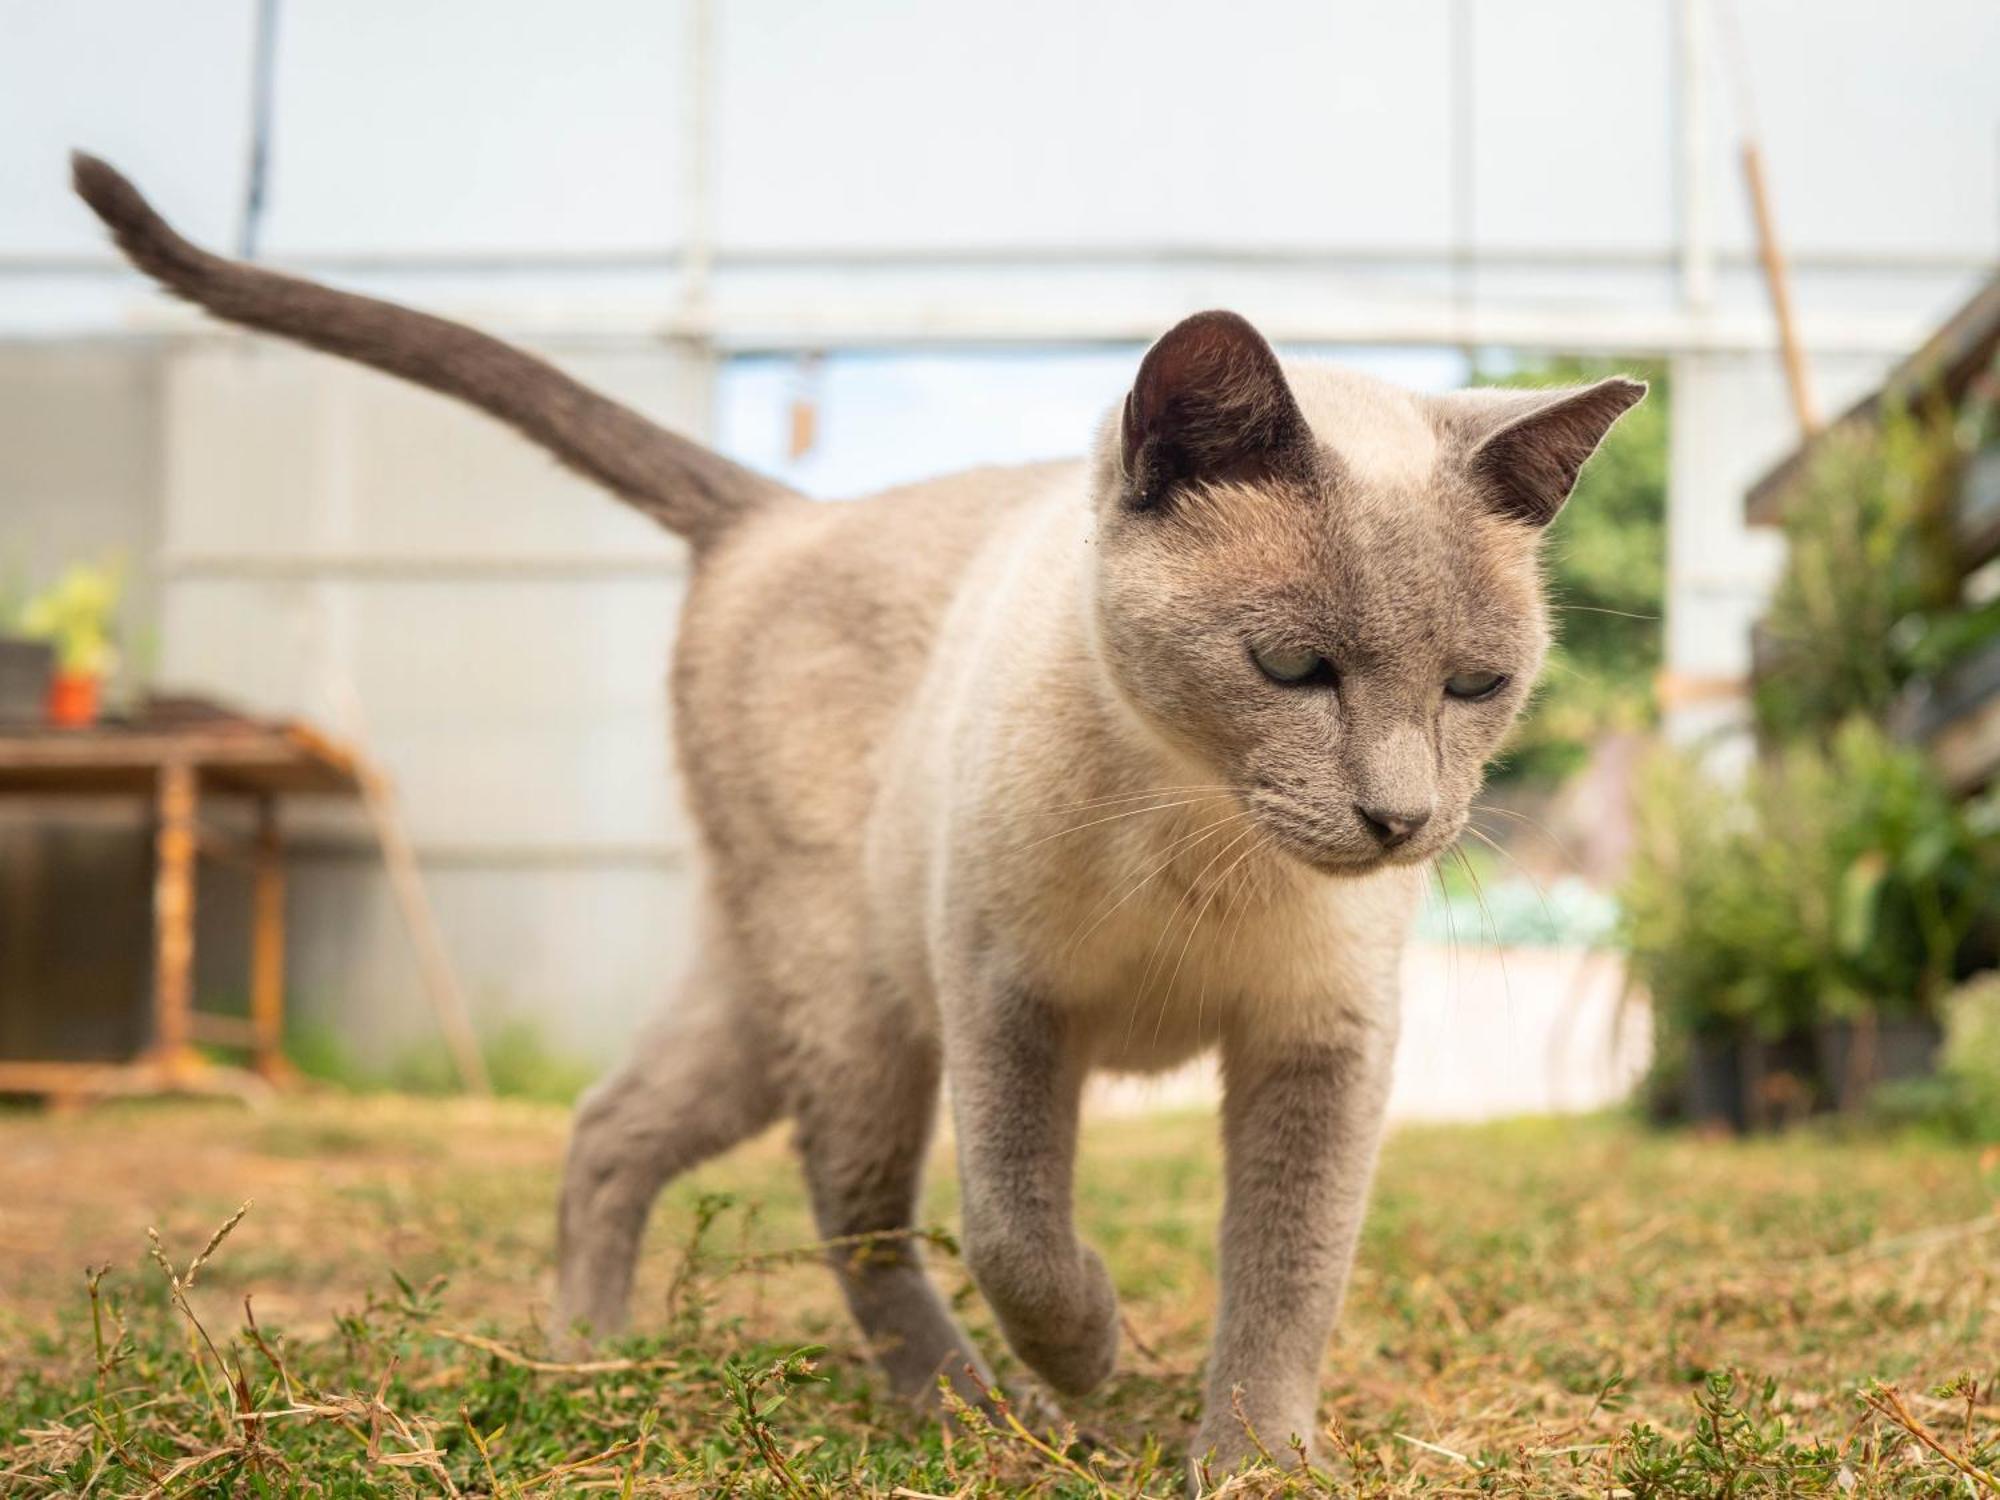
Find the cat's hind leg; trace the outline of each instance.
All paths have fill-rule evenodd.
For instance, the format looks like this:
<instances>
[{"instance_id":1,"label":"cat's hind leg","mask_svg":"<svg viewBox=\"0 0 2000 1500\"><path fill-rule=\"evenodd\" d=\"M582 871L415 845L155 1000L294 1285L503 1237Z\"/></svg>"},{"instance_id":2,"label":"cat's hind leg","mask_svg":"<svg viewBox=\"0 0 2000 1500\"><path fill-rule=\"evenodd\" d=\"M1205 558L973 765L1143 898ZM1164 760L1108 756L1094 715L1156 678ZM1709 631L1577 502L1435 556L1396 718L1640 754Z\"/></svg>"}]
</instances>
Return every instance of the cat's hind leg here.
<instances>
[{"instance_id":1,"label":"cat's hind leg","mask_svg":"<svg viewBox=\"0 0 2000 1500\"><path fill-rule=\"evenodd\" d=\"M796 1108L798 1144L820 1233L850 1309L896 1395L922 1403L936 1400L938 1375L948 1375L962 1396L979 1402L991 1377L927 1275L913 1236L923 1172L937 1107L940 1065L936 1040L912 1033L893 1006L846 1026L800 1085Z\"/></svg>"},{"instance_id":2,"label":"cat's hind leg","mask_svg":"<svg viewBox=\"0 0 2000 1500\"><path fill-rule=\"evenodd\" d=\"M631 1059L591 1089L578 1106L565 1166L559 1213L557 1315L559 1328L601 1336L622 1329L638 1250L651 1206L666 1182L762 1129L779 1115L780 1095L731 986L713 959L698 964L669 1008L641 1034Z\"/></svg>"}]
</instances>

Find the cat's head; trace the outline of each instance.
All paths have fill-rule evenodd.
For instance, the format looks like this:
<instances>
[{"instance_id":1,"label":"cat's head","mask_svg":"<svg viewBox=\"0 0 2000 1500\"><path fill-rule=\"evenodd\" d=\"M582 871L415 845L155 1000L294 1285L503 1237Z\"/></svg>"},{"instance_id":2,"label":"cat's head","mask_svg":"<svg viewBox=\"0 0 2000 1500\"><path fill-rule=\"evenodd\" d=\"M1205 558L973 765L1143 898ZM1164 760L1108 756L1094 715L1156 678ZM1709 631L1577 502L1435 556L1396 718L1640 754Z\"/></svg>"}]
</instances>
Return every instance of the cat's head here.
<instances>
[{"instance_id":1,"label":"cat's head","mask_svg":"<svg viewBox=\"0 0 2000 1500\"><path fill-rule=\"evenodd\" d=\"M1095 605L1098 646L1113 683L1143 719L1239 794L1276 847L1322 870L1352 872L1435 856L1461 832L1490 756L1528 696L1549 640L1538 557L1540 539L1608 428L1646 392L1643 383L1617 378L1569 390L1483 390L1426 398L1333 369L1282 366L1253 326L1230 312L1189 317L1153 345L1096 458Z\"/></svg>"}]
</instances>

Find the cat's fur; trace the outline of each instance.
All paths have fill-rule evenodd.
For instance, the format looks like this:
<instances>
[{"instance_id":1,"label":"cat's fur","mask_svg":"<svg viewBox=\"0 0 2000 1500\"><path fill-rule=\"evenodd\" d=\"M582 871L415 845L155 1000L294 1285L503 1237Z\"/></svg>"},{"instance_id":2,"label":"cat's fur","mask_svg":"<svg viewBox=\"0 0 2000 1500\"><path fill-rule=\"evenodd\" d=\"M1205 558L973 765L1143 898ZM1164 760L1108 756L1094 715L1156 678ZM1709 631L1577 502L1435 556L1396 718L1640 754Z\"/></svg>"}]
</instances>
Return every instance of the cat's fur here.
<instances>
[{"instance_id":1,"label":"cat's fur","mask_svg":"<svg viewBox=\"0 0 2000 1500\"><path fill-rule=\"evenodd\" d=\"M1196 315L1156 343L1087 462L968 473L845 505L809 504L470 329L217 259L185 243L108 166L79 156L75 181L133 260L178 293L227 318L354 358L479 404L690 539L695 561L672 674L678 749L706 859L700 945L680 994L578 1112L560 1213L560 1316L603 1332L620 1324L647 1210L667 1179L782 1117L794 1121L821 1231L840 1238L910 1227L942 1075L951 1079L968 1261L1013 1350L1061 1392L1087 1391L1113 1368L1118 1324L1110 1278L1072 1226L1072 1175L1080 1090L1092 1068L1159 1069L1219 1046L1227 1181L1217 1333L1196 1449L1240 1457L1248 1441L1231 1396L1271 1450L1314 1432L1317 1372L1346 1280L1379 1140L1397 1024L1396 974L1426 864L1460 833L1487 759L1530 688L1547 642L1536 546L1592 449L1644 387L1617 379L1579 390L1420 397L1330 369L1281 366L1249 324L1225 312ZM896 1390L913 1396L985 1373L905 1240L832 1257L849 1303ZM1339 678L1285 687L1253 665L1251 647L1316 650ZM1507 677L1485 702L1449 697L1446 679L1483 671Z\"/></svg>"}]
</instances>

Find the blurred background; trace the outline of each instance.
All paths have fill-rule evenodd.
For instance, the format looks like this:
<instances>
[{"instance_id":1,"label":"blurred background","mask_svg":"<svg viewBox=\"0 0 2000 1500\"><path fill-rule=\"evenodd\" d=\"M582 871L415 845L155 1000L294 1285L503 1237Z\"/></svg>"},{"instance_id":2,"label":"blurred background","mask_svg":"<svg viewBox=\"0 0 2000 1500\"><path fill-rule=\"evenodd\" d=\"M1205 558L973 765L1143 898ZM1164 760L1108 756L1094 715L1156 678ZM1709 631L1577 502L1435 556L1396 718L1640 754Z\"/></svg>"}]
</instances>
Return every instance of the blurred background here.
<instances>
[{"instance_id":1,"label":"blurred background","mask_svg":"<svg viewBox=\"0 0 2000 1500\"><path fill-rule=\"evenodd\" d=\"M1327 357L1423 390L1634 371L1655 382L1552 533L1549 564L1564 639L1463 859L1444 864L1411 966L1399 1114L1443 1119L1602 1106L1641 1088L1655 1109L1735 1128L1869 1099L2000 1132L2000 1023L1990 986L1999 893L2000 447L1993 358L2000 331L2000 9L1987 0L1670 0L1419 0L1393 5L1202 4L802 5L769 0L431 0L422 6L259 0L0 2L0 634L10 635L17 797L0 801L0 1061L141 1055L157 1043L160 803L151 784L50 802L47 764L95 738L287 719L384 770L395 797L286 796L282 884L206 868L195 887L188 995L223 1052L256 1001L275 898L290 1059L347 1080L448 1083L437 1017L468 1019L501 1086L565 1094L664 996L689 937L690 849L669 755L663 671L685 575L679 545L480 417L376 375L204 323L128 272L66 185L66 151L82 145L124 168L187 234L214 247L468 320L534 347L654 416L831 501L941 470L1079 453L1154 336L1193 309L1235 307L1291 355ZM1140 1103L1206 1087L1198 1077L1117 1096Z\"/></svg>"}]
</instances>

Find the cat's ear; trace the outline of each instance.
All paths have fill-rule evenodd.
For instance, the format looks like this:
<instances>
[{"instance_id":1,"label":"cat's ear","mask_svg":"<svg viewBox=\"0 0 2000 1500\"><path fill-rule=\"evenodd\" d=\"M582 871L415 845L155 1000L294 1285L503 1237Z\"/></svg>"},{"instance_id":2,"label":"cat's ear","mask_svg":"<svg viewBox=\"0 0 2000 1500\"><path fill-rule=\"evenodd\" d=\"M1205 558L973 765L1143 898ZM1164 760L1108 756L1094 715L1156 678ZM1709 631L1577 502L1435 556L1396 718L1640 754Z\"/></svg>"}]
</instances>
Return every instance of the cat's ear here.
<instances>
[{"instance_id":1,"label":"cat's ear","mask_svg":"<svg viewBox=\"0 0 2000 1500\"><path fill-rule=\"evenodd\" d=\"M1309 429L1270 346L1248 321L1229 311L1208 311L1188 317L1159 339L1146 354L1123 408L1121 438L1126 501L1133 509L1148 510L1164 506L1178 487L1204 481L1255 481L1293 470L1312 451Z\"/></svg>"},{"instance_id":2,"label":"cat's ear","mask_svg":"<svg viewBox=\"0 0 2000 1500\"><path fill-rule=\"evenodd\" d=\"M1471 449L1467 468L1490 506L1504 515L1539 527L1551 522L1569 497L1582 468L1618 419L1647 393L1646 383L1614 376L1584 388L1496 393L1479 404L1484 426Z\"/></svg>"}]
</instances>

